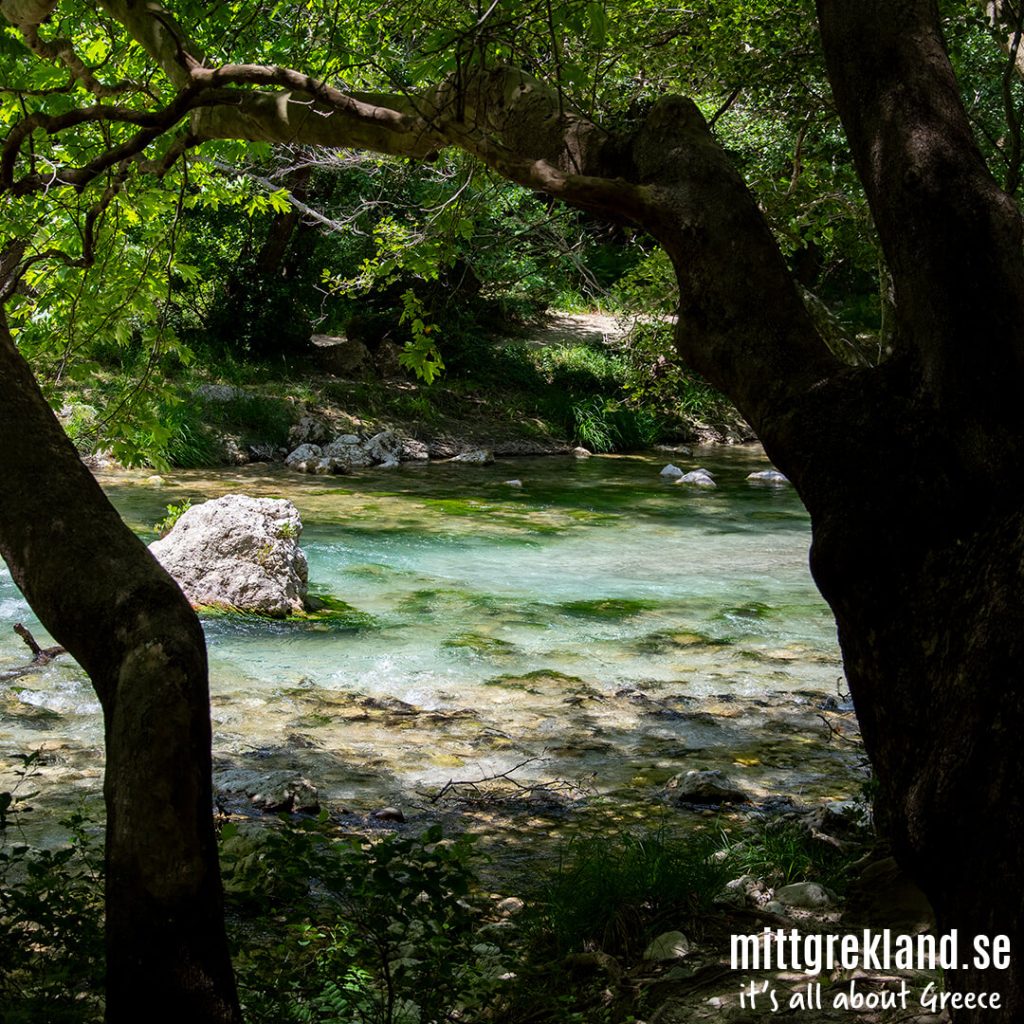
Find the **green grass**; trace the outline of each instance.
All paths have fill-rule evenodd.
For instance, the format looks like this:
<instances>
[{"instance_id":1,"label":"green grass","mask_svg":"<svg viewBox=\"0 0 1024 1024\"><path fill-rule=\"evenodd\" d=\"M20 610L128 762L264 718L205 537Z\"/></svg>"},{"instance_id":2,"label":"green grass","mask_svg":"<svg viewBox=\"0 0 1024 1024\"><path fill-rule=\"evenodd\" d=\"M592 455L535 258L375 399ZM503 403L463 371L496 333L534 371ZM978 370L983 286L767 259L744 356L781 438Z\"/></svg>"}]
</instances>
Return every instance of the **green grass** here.
<instances>
[{"instance_id":1,"label":"green grass","mask_svg":"<svg viewBox=\"0 0 1024 1024\"><path fill-rule=\"evenodd\" d=\"M777 888L794 882L813 881L822 883L842 895L851 879L851 866L863 854L863 847L856 843L849 843L841 849L824 840L815 839L804 822L775 819L761 824L746 832L736 840L723 834L722 849L726 851L738 874L748 874L763 879L767 884ZM864 839L871 838L866 830Z\"/></svg>"},{"instance_id":2,"label":"green grass","mask_svg":"<svg viewBox=\"0 0 1024 1024\"><path fill-rule=\"evenodd\" d=\"M654 936L665 930L678 928L707 910L733 874L734 864L714 856L719 846L715 836L701 832L677 837L662 829L611 835L585 835L568 843L556 871L544 881L536 897L539 926L558 955L593 947L614 955L637 956Z\"/></svg>"}]
</instances>

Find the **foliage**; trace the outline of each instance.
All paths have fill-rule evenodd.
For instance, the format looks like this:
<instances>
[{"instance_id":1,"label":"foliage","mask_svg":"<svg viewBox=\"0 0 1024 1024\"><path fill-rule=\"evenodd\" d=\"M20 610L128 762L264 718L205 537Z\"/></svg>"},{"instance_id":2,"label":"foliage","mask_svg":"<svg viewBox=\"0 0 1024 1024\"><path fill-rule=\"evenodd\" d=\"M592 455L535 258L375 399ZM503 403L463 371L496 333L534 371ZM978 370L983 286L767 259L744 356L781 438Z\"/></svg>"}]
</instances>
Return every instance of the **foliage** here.
<instances>
[{"instance_id":1,"label":"foliage","mask_svg":"<svg viewBox=\"0 0 1024 1024\"><path fill-rule=\"evenodd\" d=\"M664 829L630 832L613 837L584 835L568 843L556 871L539 894L543 932L560 955L585 948L596 948L612 954L637 954L647 942L670 922L677 928L680 921L696 918L722 890L734 867L730 862L714 856L718 846L716 838L703 832L677 837Z\"/></svg>"},{"instance_id":2,"label":"foliage","mask_svg":"<svg viewBox=\"0 0 1024 1024\"><path fill-rule=\"evenodd\" d=\"M623 390L633 404L639 408L650 410L663 416L694 416L700 418L712 418L728 407L728 401L697 375L683 366L676 355L672 334L672 324L664 321L638 321L628 337Z\"/></svg>"},{"instance_id":3,"label":"foliage","mask_svg":"<svg viewBox=\"0 0 1024 1024\"><path fill-rule=\"evenodd\" d=\"M17 838L19 820L30 808L27 803L32 794L19 791L23 783L30 781L40 754L20 755L19 786L12 792L0 792L0 951L0 999L6 1024L97 1020L100 1014L99 995L103 989L102 858L85 819L77 814L59 823L70 832L70 843L55 849L34 849Z\"/></svg>"},{"instance_id":4,"label":"foliage","mask_svg":"<svg viewBox=\"0 0 1024 1024\"><path fill-rule=\"evenodd\" d=\"M482 920L471 867L472 839L445 840L438 826L418 837L388 836L377 840L331 839L323 821L292 822L256 838L227 824L222 831L222 856L229 911L237 914L236 941L253 938L253 928L263 934L238 952L239 983L252 1021L393 1024L445 1019L486 997L503 972L498 948L478 935Z\"/></svg>"},{"instance_id":5,"label":"foliage","mask_svg":"<svg viewBox=\"0 0 1024 1024\"><path fill-rule=\"evenodd\" d=\"M850 880L850 868L863 855L863 848L855 842L839 847L818 838L802 822L779 819L765 822L745 832L738 843L723 834L722 848L740 871L763 879L769 886L778 887L800 881L822 882L841 894Z\"/></svg>"},{"instance_id":6,"label":"foliage","mask_svg":"<svg viewBox=\"0 0 1024 1024\"><path fill-rule=\"evenodd\" d=\"M174 527L180 517L190 508L192 503L190 499L185 499L180 505L168 504L166 508L167 515L156 523L154 525L154 530L161 538L167 535Z\"/></svg>"}]
</instances>

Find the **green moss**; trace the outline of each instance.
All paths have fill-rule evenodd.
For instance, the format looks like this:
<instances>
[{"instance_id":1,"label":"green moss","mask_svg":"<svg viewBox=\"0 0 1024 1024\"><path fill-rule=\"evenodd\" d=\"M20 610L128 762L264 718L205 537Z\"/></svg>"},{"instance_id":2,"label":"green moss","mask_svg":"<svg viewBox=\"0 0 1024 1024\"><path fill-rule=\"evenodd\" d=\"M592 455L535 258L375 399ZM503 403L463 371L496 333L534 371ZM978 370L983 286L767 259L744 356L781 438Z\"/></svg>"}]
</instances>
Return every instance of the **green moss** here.
<instances>
[{"instance_id":1,"label":"green moss","mask_svg":"<svg viewBox=\"0 0 1024 1024\"><path fill-rule=\"evenodd\" d=\"M304 729L325 727L333 724L334 720L332 716L322 713L311 713L297 719L291 723L291 727Z\"/></svg>"},{"instance_id":2,"label":"green moss","mask_svg":"<svg viewBox=\"0 0 1024 1024\"><path fill-rule=\"evenodd\" d=\"M518 674L506 674L493 677L485 681L484 685L513 689L535 694L539 694L545 686L554 686L569 692L574 692L580 689L589 690L588 686L581 678L550 669L540 669L528 673Z\"/></svg>"},{"instance_id":3,"label":"green moss","mask_svg":"<svg viewBox=\"0 0 1024 1024\"><path fill-rule=\"evenodd\" d=\"M342 600L323 594L311 594L307 599L308 610L295 618L300 621L316 624L322 624L327 630L368 630L381 628L381 622L371 614L360 611Z\"/></svg>"},{"instance_id":4,"label":"green moss","mask_svg":"<svg viewBox=\"0 0 1024 1024\"><path fill-rule=\"evenodd\" d=\"M649 633L631 642L630 646L636 651L646 654L657 654L685 648L728 646L735 642L733 638L716 636L697 631L680 631L662 630Z\"/></svg>"},{"instance_id":5,"label":"green moss","mask_svg":"<svg viewBox=\"0 0 1024 1024\"><path fill-rule=\"evenodd\" d=\"M493 504L480 502L472 499L434 498L426 498L423 503L428 508L434 509L450 516L468 517L480 515L490 515L500 510Z\"/></svg>"},{"instance_id":6,"label":"green moss","mask_svg":"<svg viewBox=\"0 0 1024 1024\"><path fill-rule=\"evenodd\" d=\"M444 647L470 650L477 653L490 654L512 654L515 650L514 645L501 639L470 632L463 632L448 637L441 643Z\"/></svg>"},{"instance_id":7,"label":"green moss","mask_svg":"<svg viewBox=\"0 0 1024 1024\"><path fill-rule=\"evenodd\" d=\"M654 601L639 599L625 599L607 598L566 602L557 606L558 610L564 614L580 617L602 619L619 619L632 617L658 606Z\"/></svg>"},{"instance_id":8,"label":"green moss","mask_svg":"<svg viewBox=\"0 0 1024 1024\"><path fill-rule=\"evenodd\" d=\"M402 597L397 606L399 611L403 613L419 615L435 611L450 596L452 592L439 589L420 589Z\"/></svg>"}]
</instances>

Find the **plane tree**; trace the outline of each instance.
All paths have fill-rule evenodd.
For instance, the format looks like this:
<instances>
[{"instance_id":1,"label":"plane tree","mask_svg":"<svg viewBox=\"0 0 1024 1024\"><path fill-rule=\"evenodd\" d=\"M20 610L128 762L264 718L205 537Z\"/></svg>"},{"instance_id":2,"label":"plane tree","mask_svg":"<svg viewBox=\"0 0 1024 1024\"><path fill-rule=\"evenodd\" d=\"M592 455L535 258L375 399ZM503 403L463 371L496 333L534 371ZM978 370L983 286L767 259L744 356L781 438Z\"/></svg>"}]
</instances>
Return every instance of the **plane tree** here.
<instances>
[{"instance_id":1,"label":"plane tree","mask_svg":"<svg viewBox=\"0 0 1024 1024\"><path fill-rule=\"evenodd\" d=\"M818 0L816 12L827 77L893 285L892 352L880 365L849 365L825 345L760 207L694 100L655 89L620 123L599 117L602 95L622 94L618 25L641 26L665 65L685 14L642 3L495 3L477 11L439 2L427 24L420 5L176 4L122 0L2 0L5 137L0 145L0 290L10 320L0 321L0 434L6 442L0 484L0 552L41 620L88 671L103 705L106 727L108 1020L136 1019L139 1005L170 1005L189 1020L234 1021L240 1017L223 935L210 802L210 736L206 661L201 629L180 592L121 522L66 440L16 343L40 317L57 331L78 311L66 287L86 267L96 312L122 301L161 306L160 282L146 283L154 261L173 266L173 223L205 183L196 155L217 146L282 144L365 150L427 162L454 146L526 188L649 232L670 259L680 290L675 340L682 358L735 402L802 498L813 520L812 572L836 617L845 669L878 783L877 821L936 908L940 927L1024 939L1019 879L1024 876L1024 639L1021 397L1024 390L1024 268L1020 211L980 151L949 60L935 0ZM953 991L999 989L1005 1010L988 1019L1017 1020L1024 1006L1021 966L1002 972L972 967L946 976ZM748 1L715 16L734 35L778 12L806 17L803 5ZM596 53L603 73L588 79L580 71L584 45Z\"/></svg>"}]
</instances>

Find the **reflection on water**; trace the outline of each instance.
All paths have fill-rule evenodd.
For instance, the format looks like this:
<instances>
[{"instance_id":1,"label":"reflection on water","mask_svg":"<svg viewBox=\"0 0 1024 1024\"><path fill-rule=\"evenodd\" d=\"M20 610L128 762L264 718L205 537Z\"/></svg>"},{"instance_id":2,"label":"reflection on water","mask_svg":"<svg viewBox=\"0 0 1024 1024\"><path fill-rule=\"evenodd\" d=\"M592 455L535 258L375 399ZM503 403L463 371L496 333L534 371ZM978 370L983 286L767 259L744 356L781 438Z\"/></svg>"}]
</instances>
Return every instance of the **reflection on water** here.
<instances>
[{"instance_id":1,"label":"reflection on water","mask_svg":"<svg viewBox=\"0 0 1024 1024\"><path fill-rule=\"evenodd\" d=\"M723 450L699 455L720 485L712 491L665 483L657 473L667 459L655 456L503 460L492 467L437 465L365 471L351 477L307 478L274 466L167 474L165 486L150 485L145 474L111 475L102 483L128 523L148 539L166 504L237 492L290 498L301 510L313 591L345 601L352 612L333 621L269 622L234 616L207 616L216 756L221 764L255 761L268 766L300 768L334 799L358 803L441 785L453 776L502 771L536 753L546 761L523 772L570 777L597 772L598 785L612 790L645 773L730 762L755 741L750 731L708 716L718 697L756 699L768 693L833 693L841 670L832 620L807 573L808 519L792 489L750 486L745 474L767 464L756 450ZM53 770L70 790L96 788L102 732L97 703L80 668L65 659L8 687L0 702L0 756L46 745ZM5 571L0 571L0 671L25 662L25 650L10 628L18 620L45 637ZM774 759L791 773L789 787L827 788L828 768L777 753ZM767 767L752 785L772 785L771 758L748 758Z\"/></svg>"}]
</instances>

